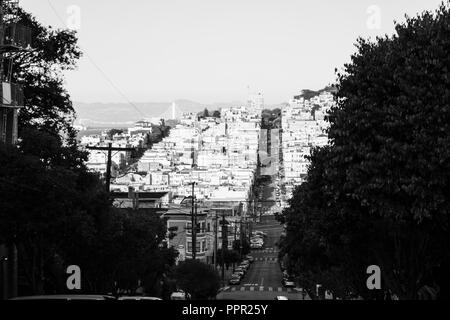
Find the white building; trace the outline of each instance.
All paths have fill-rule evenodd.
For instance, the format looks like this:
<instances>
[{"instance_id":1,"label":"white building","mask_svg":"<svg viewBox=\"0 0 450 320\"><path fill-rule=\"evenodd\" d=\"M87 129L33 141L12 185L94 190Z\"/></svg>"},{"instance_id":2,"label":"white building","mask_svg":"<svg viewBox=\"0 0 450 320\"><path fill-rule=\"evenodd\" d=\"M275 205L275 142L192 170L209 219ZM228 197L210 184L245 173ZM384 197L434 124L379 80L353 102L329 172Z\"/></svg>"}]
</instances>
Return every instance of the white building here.
<instances>
[{"instance_id":1,"label":"white building","mask_svg":"<svg viewBox=\"0 0 450 320\"><path fill-rule=\"evenodd\" d=\"M328 123L325 118L333 104L333 96L328 93L324 93L307 101L302 97L295 98L290 100L289 104L282 106L282 146L283 168L284 175L283 182L286 192L287 198L290 198L294 187L304 182L308 172L309 161L306 157L310 155L311 147L324 146L328 143L328 137L325 130L328 128Z\"/></svg>"}]
</instances>

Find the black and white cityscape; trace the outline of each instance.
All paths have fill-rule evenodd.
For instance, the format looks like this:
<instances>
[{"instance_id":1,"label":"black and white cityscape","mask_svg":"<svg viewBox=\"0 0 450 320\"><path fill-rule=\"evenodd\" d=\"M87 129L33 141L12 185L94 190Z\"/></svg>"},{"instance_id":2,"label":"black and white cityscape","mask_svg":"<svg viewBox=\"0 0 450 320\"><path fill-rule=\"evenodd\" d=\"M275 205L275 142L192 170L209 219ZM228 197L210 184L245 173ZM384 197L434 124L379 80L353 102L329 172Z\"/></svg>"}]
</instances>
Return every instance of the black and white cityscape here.
<instances>
[{"instance_id":1,"label":"black and white cityscape","mask_svg":"<svg viewBox=\"0 0 450 320\"><path fill-rule=\"evenodd\" d=\"M190 300L417 300L447 300L449 296L450 245L449 240L450 190L450 4L448 0L349 1L189 0L114 1L62 0L0 0L0 296L0 300Z\"/></svg>"}]
</instances>

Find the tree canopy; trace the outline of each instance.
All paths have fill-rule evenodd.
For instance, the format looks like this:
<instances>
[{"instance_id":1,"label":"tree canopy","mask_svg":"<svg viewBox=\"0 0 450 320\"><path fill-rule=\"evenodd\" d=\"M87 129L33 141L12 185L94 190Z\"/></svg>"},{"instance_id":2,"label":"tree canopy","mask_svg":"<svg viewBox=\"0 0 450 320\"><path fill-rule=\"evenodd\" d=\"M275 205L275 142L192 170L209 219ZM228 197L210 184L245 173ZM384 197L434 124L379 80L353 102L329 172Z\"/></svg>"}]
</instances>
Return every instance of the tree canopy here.
<instances>
[{"instance_id":1,"label":"tree canopy","mask_svg":"<svg viewBox=\"0 0 450 320\"><path fill-rule=\"evenodd\" d=\"M405 299L424 298L424 288L434 288L438 298L448 297L449 238L448 217L450 210L450 107L450 77L449 73L450 57L450 14L448 5L443 4L435 13L427 12L395 25L396 34L371 41L359 39L356 53L338 76L336 103L328 116L330 145L312 152L307 181L295 189L290 205L278 219L287 225L287 234L282 244L282 251L289 256L289 268L310 286L320 283L342 296L352 292L367 298L376 298L377 294L366 289L366 267L377 264L381 269L382 289Z\"/></svg>"},{"instance_id":2,"label":"tree canopy","mask_svg":"<svg viewBox=\"0 0 450 320\"><path fill-rule=\"evenodd\" d=\"M32 29L33 49L15 56L11 77L12 81L24 86L24 107L19 110L19 142L17 146L10 146L0 143L0 242L16 245L18 252L20 287L19 294L37 294L61 292L65 290L66 268L74 263L82 268L82 290L86 292L104 293L111 288L115 280L122 288L131 288L140 280L146 286L147 292L154 292L170 265L174 264L176 252L165 247L166 225L159 217L145 214L112 208L110 195L105 193L103 183L97 174L88 171L85 164L87 153L79 149L73 124L75 113L68 93L64 86L64 71L74 69L81 53L77 45L77 38L75 32L45 27L30 14L19 8L19 22ZM163 137L169 130L164 126L159 134Z\"/></svg>"},{"instance_id":3,"label":"tree canopy","mask_svg":"<svg viewBox=\"0 0 450 320\"><path fill-rule=\"evenodd\" d=\"M175 268L175 277L177 282L177 286L184 291L190 294L193 300L207 300L216 296L220 287L220 280L218 272L210 265L208 265L198 260L194 260L190 259L182 262Z\"/></svg>"},{"instance_id":4,"label":"tree canopy","mask_svg":"<svg viewBox=\"0 0 450 320\"><path fill-rule=\"evenodd\" d=\"M23 52L15 56L11 77L12 81L22 85L24 89L24 105L19 114L19 136L24 129L31 127L65 137L67 142L74 143L76 134L73 125L75 114L69 94L64 85L64 72L75 69L77 61L82 54L77 44L77 39L75 31L56 29L45 26L29 13L19 8L18 15L20 24L30 28L32 33L32 50Z\"/></svg>"},{"instance_id":5,"label":"tree canopy","mask_svg":"<svg viewBox=\"0 0 450 320\"><path fill-rule=\"evenodd\" d=\"M221 114L219 110L214 110L216 111L210 112L206 107L205 109L197 114L198 117L201 118L211 117L220 118L221 116Z\"/></svg>"},{"instance_id":6,"label":"tree canopy","mask_svg":"<svg viewBox=\"0 0 450 320\"><path fill-rule=\"evenodd\" d=\"M272 110L268 109L264 109L262 112L262 119L261 128L264 129L272 129L281 128L281 110L280 108L276 108Z\"/></svg>"}]
</instances>

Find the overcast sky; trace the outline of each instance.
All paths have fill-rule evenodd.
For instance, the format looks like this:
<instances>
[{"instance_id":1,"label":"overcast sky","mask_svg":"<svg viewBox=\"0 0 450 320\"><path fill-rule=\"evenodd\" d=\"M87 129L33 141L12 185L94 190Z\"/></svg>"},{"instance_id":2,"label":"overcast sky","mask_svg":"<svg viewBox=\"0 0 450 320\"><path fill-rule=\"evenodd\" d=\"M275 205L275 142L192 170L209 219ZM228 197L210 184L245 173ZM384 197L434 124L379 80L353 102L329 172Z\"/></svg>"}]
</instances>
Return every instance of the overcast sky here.
<instances>
[{"instance_id":1,"label":"overcast sky","mask_svg":"<svg viewBox=\"0 0 450 320\"><path fill-rule=\"evenodd\" d=\"M404 14L414 15L424 10L437 8L441 0L318 0L312 1L290 0L57 0L21 0L21 5L46 25L58 27L79 27L79 44L86 55L80 60L78 69L67 74L67 86L73 100L84 102L123 102L127 99L136 102L152 101L157 102L185 98L203 103L224 102L246 99L249 85L251 91L262 91L267 103L279 103L287 100L304 88L319 89L335 80L334 69L348 62L358 36L366 37L393 33L393 20L404 21ZM78 20L77 7L81 11Z\"/></svg>"}]
</instances>

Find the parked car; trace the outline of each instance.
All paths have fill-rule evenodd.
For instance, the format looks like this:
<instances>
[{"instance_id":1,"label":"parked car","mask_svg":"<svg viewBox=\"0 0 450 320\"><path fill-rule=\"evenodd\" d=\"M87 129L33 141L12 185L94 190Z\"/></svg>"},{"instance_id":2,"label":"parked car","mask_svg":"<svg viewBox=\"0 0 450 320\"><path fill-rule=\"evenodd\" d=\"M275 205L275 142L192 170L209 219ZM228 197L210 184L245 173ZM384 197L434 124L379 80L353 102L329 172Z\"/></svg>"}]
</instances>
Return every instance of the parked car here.
<instances>
[{"instance_id":1,"label":"parked car","mask_svg":"<svg viewBox=\"0 0 450 320\"><path fill-rule=\"evenodd\" d=\"M278 296L274 299L277 300L287 300L289 299L285 296Z\"/></svg>"},{"instance_id":2,"label":"parked car","mask_svg":"<svg viewBox=\"0 0 450 320\"><path fill-rule=\"evenodd\" d=\"M241 281L241 278L237 276L233 276L229 279L228 283L231 285L239 285Z\"/></svg>"},{"instance_id":3,"label":"parked car","mask_svg":"<svg viewBox=\"0 0 450 320\"><path fill-rule=\"evenodd\" d=\"M246 271L248 271L250 265L248 264L241 264L240 263L239 268L242 268Z\"/></svg>"},{"instance_id":4,"label":"parked car","mask_svg":"<svg viewBox=\"0 0 450 320\"><path fill-rule=\"evenodd\" d=\"M246 257L249 261L250 263L254 262L254 257L250 255L247 255Z\"/></svg>"},{"instance_id":5,"label":"parked car","mask_svg":"<svg viewBox=\"0 0 450 320\"><path fill-rule=\"evenodd\" d=\"M242 278L245 274L245 271L241 270L235 270L233 274L234 275L238 275Z\"/></svg>"},{"instance_id":6,"label":"parked car","mask_svg":"<svg viewBox=\"0 0 450 320\"><path fill-rule=\"evenodd\" d=\"M291 279L287 278L283 278L282 283L284 287L289 288L294 288L295 286L295 282Z\"/></svg>"},{"instance_id":7,"label":"parked car","mask_svg":"<svg viewBox=\"0 0 450 320\"><path fill-rule=\"evenodd\" d=\"M154 301L163 299L156 297L138 296L121 296L123 297L119 297L118 300L156 300Z\"/></svg>"},{"instance_id":8,"label":"parked car","mask_svg":"<svg viewBox=\"0 0 450 320\"><path fill-rule=\"evenodd\" d=\"M180 290L179 291L173 292L170 297L170 300L188 300L190 299L190 295L185 293L184 291Z\"/></svg>"},{"instance_id":9,"label":"parked car","mask_svg":"<svg viewBox=\"0 0 450 320\"><path fill-rule=\"evenodd\" d=\"M249 267L250 266L250 262L247 260L245 260L241 262L240 265L240 266L244 266Z\"/></svg>"},{"instance_id":10,"label":"parked car","mask_svg":"<svg viewBox=\"0 0 450 320\"><path fill-rule=\"evenodd\" d=\"M259 235L264 236L262 237L267 237L267 233L262 231L256 231L256 234Z\"/></svg>"},{"instance_id":11,"label":"parked car","mask_svg":"<svg viewBox=\"0 0 450 320\"><path fill-rule=\"evenodd\" d=\"M245 267L239 266L235 268L235 271L243 271L245 274L247 270L247 268Z\"/></svg>"},{"instance_id":12,"label":"parked car","mask_svg":"<svg viewBox=\"0 0 450 320\"><path fill-rule=\"evenodd\" d=\"M251 249L262 249L263 245L262 243L252 243L251 245Z\"/></svg>"},{"instance_id":13,"label":"parked car","mask_svg":"<svg viewBox=\"0 0 450 320\"><path fill-rule=\"evenodd\" d=\"M68 301L72 300L76 301L85 300L115 300L117 299L113 296L105 295L84 295L69 294L65 295L43 295L27 296L11 298L10 300L38 300L61 301Z\"/></svg>"}]
</instances>

